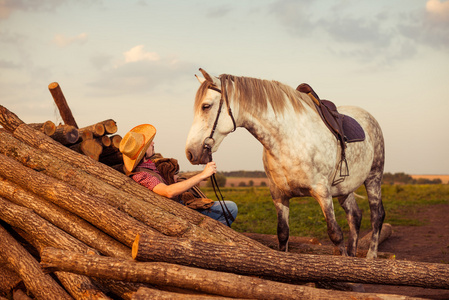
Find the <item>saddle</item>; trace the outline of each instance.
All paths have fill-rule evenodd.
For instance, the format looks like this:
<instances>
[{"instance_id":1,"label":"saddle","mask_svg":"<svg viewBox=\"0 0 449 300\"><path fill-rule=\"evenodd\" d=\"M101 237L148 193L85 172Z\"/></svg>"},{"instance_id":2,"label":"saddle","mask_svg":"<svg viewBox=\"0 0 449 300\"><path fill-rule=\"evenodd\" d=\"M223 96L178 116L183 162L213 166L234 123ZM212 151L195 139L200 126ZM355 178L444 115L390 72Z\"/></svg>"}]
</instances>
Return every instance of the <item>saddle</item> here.
<instances>
[{"instance_id":1,"label":"saddle","mask_svg":"<svg viewBox=\"0 0 449 300\"><path fill-rule=\"evenodd\" d=\"M334 103L328 100L321 100L311 86L305 83L302 83L297 87L297 91L308 94L313 101L319 114L323 121L339 142L341 147L340 176L343 177L349 176L349 169L345 155L346 143L361 141L365 140L365 134L363 129L357 121L351 117L339 113ZM345 169L342 168L345 163Z\"/></svg>"}]
</instances>

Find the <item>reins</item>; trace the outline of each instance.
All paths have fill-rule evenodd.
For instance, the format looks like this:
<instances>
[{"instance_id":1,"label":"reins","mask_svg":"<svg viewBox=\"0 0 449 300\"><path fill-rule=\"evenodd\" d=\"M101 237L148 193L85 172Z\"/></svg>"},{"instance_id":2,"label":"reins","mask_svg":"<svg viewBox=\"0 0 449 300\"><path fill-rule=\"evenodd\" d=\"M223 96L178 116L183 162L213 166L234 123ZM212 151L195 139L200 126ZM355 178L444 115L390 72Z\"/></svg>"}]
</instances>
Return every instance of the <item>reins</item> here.
<instances>
[{"instance_id":1,"label":"reins","mask_svg":"<svg viewBox=\"0 0 449 300\"><path fill-rule=\"evenodd\" d=\"M223 88L223 91L218 88L219 87L211 86L208 88L220 93L221 95L218 111L211 133L203 142L204 147L208 152L210 163L212 160L212 147L216 141L213 138L213 136L217 126L219 117L222 109L223 104L225 100L228 108L228 113L232 120L234 128L231 132L234 132L236 129L236 123L234 118L228 101L226 88ZM224 217L225 217L227 225L230 227L231 224L229 220L234 221L234 218L227 207L225 201L218 184L216 178L215 174L212 174L211 178L211 184L213 188L216 197L222 209ZM222 77L222 88L224 81ZM218 193L220 196L219 198Z\"/></svg>"}]
</instances>

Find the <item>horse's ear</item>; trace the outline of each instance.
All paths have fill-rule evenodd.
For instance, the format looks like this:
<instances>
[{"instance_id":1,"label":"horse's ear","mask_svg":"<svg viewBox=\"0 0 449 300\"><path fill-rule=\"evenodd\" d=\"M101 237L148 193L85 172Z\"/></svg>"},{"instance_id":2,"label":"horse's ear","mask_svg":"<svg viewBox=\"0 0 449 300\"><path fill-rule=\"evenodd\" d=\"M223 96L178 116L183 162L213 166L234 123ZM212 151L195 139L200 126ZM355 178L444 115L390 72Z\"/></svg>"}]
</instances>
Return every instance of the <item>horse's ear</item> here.
<instances>
[{"instance_id":1,"label":"horse's ear","mask_svg":"<svg viewBox=\"0 0 449 300\"><path fill-rule=\"evenodd\" d=\"M206 82L206 79L198 76L195 74L195 76L198 80L200 83L201 85L205 80Z\"/></svg>"},{"instance_id":2,"label":"horse's ear","mask_svg":"<svg viewBox=\"0 0 449 300\"><path fill-rule=\"evenodd\" d=\"M199 70L203 75L205 79L206 80L212 83L217 86L221 85L220 84L220 80L218 78L210 76L206 71L201 68L199 68Z\"/></svg>"}]
</instances>

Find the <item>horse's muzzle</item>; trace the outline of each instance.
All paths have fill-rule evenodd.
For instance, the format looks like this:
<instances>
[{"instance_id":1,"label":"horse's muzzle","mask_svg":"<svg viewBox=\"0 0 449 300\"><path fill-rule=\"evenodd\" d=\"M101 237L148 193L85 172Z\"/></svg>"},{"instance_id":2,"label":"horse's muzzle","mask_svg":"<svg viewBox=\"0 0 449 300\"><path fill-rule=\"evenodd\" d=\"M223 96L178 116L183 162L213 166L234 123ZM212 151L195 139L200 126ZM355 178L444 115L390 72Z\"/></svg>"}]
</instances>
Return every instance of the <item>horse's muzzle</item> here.
<instances>
[{"instance_id":1,"label":"horse's muzzle","mask_svg":"<svg viewBox=\"0 0 449 300\"><path fill-rule=\"evenodd\" d=\"M202 164L206 164L211 161L211 157L210 152L207 148L202 148L202 151L198 154L200 155L195 155L195 151L194 151L190 149L186 149L186 156L190 163L194 165Z\"/></svg>"}]
</instances>

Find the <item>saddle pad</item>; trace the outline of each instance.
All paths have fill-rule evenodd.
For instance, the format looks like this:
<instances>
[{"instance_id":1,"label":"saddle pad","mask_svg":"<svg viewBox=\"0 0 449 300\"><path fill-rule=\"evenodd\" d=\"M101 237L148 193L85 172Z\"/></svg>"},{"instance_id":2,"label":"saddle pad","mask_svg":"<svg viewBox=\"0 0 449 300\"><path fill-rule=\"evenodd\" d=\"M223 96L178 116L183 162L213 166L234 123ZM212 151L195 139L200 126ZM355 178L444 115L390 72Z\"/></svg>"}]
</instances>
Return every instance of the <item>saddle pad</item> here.
<instances>
[{"instance_id":1,"label":"saddle pad","mask_svg":"<svg viewBox=\"0 0 449 300\"><path fill-rule=\"evenodd\" d=\"M349 143L353 142L364 141L365 139L365 133L363 129L357 121L351 117L346 115L342 115L343 117L343 129L345 137L346 142Z\"/></svg>"}]
</instances>

